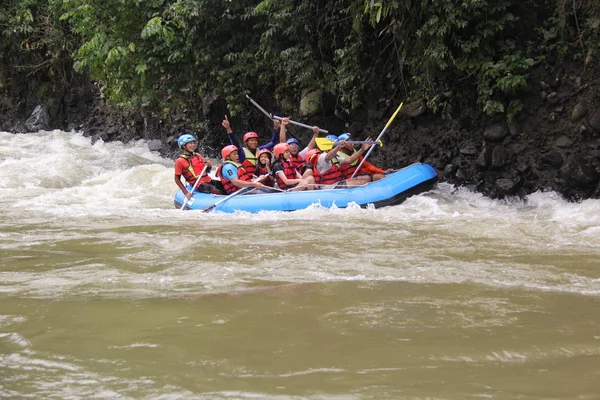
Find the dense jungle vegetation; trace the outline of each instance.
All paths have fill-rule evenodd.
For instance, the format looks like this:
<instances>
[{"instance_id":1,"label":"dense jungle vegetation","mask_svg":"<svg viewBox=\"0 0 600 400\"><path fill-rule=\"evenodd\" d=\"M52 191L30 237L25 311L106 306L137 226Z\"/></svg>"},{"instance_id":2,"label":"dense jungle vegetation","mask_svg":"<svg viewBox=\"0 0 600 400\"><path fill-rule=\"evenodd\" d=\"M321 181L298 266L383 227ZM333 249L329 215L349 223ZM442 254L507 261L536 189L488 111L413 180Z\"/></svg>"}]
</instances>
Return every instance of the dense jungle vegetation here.
<instances>
[{"instance_id":1,"label":"dense jungle vegetation","mask_svg":"<svg viewBox=\"0 0 600 400\"><path fill-rule=\"evenodd\" d=\"M519 95L530 85L532 69L549 62L576 61L584 71L597 58L600 45L600 0L544 1L500 0L83 0L4 0L0 12L0 91L14 95L44 98L90 78L98 84L106 101L130 107L168 112L206 95L221 96L227 99L231 112L239 111L244 94L270 92L282 103L287 99L297 100L303 91L319 88L336 99L338 111L349 112L358 106L377 101L382 93L397 99L422 98L433 112L449 116L467 102L488 115L505 115L511 119L523 108Z\"/></svg>"}]
</instances>

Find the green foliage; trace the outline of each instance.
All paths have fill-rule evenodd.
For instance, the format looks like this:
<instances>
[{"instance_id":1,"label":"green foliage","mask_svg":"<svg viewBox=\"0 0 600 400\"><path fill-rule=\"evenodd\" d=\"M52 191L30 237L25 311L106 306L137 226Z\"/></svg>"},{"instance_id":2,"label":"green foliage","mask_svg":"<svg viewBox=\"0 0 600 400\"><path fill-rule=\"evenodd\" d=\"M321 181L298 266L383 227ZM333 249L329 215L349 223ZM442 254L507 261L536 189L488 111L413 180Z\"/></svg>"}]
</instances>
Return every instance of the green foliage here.
<instances>
[{"instance_id":1,"label":"green foliage","mask_svg":"<svg viewBox=\"0 0 600 400\"><path fill-rule=\"evenodd\" d=\"M19 91L28 90L28 85L37 86L37 95L41 95L45 92L55 91L69 84L71 74L71 67L69 54L77 43L69 34L67 29L58 19L58 6L59 0L6 0L0 10L0 56L3 61L0 71L12 84L12 89Z\"/></svg>"},{"instance_id":2,"label":"green foliage","mask_svg":"<svg viewBox=\"0 0 600 400\"><path fill-rule=\"evenodd\" d=\"M15 74L46 74L58 82L66 79L72 55L75 70L87 73L100 84L106 99L117 104L166 110L185 106L207 95L225 97L233 113L242 111L243 94L269 91L276 98L293 98L298 102L301 91L316 87L336 96L338 109L350 112L356 107L383 96L399 98L422 97L432 110L451 117L456 104L477 103L483 113L514 116L523 108L519 98L528 85L528 78L537 61L551 57L580 59L585 67L600 44L600 0L576 0L567 7L565 2L530 3L513 0L316 0L8 0L0 12L0 54ZM542 24L532 25L531 13L546 17Z\"/></svg>"}]
</instances>

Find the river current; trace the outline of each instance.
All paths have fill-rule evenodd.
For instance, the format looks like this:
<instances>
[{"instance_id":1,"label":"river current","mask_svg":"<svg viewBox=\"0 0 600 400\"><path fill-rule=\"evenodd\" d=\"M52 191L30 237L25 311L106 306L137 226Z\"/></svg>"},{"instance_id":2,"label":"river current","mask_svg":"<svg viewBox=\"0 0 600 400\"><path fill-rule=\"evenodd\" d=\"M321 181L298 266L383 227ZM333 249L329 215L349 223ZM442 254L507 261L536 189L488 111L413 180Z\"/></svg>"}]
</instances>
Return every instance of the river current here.
<instances>
[{"instance_id":1,"label":"river current","mask_svg":"<svg viewBox=\"0 0 600 400\"><path fill-rule=\"evenodd\" d=\"M553 192L531 194L525 199L491 200L471 191L442 183L434 190L409 199L401 205L379 209L325 209L315 206L302 211L225 214L175 210L174 203L173 161L148 150L147 143L94 142L78 133L56 131L31 134L0 134L0 398L75 399L600 399L600 199L569 203Z\"/></svg>"}]
</instances>

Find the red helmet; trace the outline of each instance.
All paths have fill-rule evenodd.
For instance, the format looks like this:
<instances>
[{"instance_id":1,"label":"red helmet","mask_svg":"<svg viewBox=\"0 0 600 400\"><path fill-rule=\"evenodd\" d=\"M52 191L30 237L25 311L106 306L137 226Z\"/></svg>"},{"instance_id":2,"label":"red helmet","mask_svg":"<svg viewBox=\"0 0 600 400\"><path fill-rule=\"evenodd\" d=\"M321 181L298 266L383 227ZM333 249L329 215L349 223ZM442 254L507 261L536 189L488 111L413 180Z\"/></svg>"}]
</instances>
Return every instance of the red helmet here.
<instances>
[{"instance_id":1,"label":"red helmet","mask_svg":"<svg viewBox=\"0 0 600 400\"><path fill-rule=\"evenodd\" d=\"M321 151L317 149L311 149L313 150L309 150L305 155L305 159L308 164L311 164L313 156L317 155L321 153Z\"/></svg>"},{"instance_id":2,"label":"red helmet","mask_svg":"<svg viewBox=\"0 0 600 400\"><path fill-rule=\"evenodd\" d=\"M259 139L259 135L255 132L247 132L243 137L243 142L245 143L248 139L253 138Z\"/></svg>"},{"instance_id":3,"label":"red helmet","mask_svg":"<svg viewBox=\"0 0 600 400\"><path fill-rule=\"evenodd\" d=\"M278 157L283 154L285 151L289 149L289 145L286 143L280 143L274 146L274 154L276 158L280 158Z\"/></svg>"},{"instance_id":4,"label":"red helmet","mask_svg":"<svg viewBox=\"0 0 600 400\"><path fill-rule=\"evenodd\" d=\"M223 160L227 160L225 159L234 151L238 151L238 149L236 146L232 145L227 145L229 146L225 146L222 150L221 153Z\"/></svg>"},{"instance_id":5,"label":"red helmet","mask_svg":"<svg viewBox=\"0 0 600 400\"><path fill-rule=\"evenodd\" d=\"M259 150L256 156L257 159L259 159L261 155L267 153L271 158L272 154L271 151L267 149L261 149L263 150Z\"/></svg>"}]
</instances>

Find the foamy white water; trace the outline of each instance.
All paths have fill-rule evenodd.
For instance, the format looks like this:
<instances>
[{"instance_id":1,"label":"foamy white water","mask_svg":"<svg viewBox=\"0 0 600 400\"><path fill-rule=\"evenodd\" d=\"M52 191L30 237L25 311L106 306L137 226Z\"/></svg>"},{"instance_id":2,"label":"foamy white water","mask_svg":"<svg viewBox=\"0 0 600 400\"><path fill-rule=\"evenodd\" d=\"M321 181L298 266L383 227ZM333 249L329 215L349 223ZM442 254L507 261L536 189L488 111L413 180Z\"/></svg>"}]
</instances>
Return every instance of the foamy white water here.
<instances>
[{"instance_id":1,"label":"foamy white water","mask_svg":"<svg viewBox=\"0 0 600 400\"><path fill-rule=\"evenodd\" d=\"M379 209L324 209L317 206L301 211L223 214L182 211L173 208L173 161L148 150L147 143L94 142L80 134L56 131L31 134L0 133L0 301L4 308L0 312L0 375L10 378L0 385L0 397L63 398L416 398L519 398L592 399L600 390L600 314L600 199L571 204L554 193L534 193L525 199L491 200L468 190L441 183L436 190L409 199L401 205Z\"/></svg>"}]
</instances>

